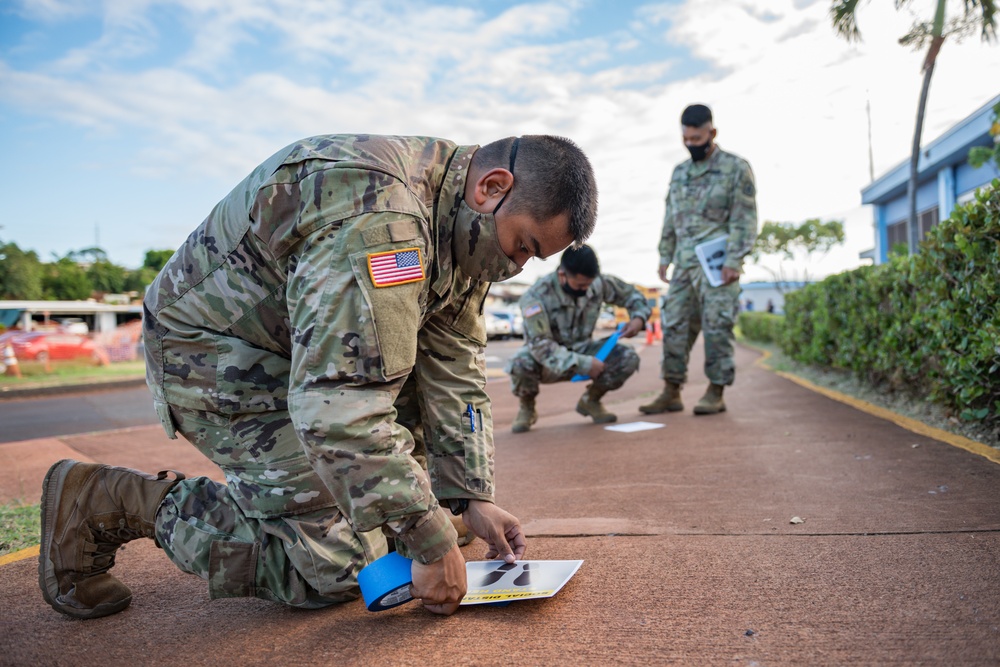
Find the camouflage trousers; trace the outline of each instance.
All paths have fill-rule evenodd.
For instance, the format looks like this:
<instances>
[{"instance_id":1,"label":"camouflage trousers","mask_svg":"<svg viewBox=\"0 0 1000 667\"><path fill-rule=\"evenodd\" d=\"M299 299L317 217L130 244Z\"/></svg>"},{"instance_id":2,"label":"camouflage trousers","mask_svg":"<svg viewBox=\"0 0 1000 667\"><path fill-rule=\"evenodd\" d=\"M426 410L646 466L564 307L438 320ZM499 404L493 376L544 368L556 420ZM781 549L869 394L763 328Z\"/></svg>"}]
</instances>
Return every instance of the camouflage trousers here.
<instances>
[{"instance_id":1,"label":"camouflage trousers","mask_svg":"<svg viewBox=\"0 0 1000 667\"><path fill-rule=\"evenodd\" d=\"M211 597L257 597L301 608L317 608L359 597L357 574L368 563L387 553L387 542L380 530L356 533L308 461L287 412L267 412L229 416L170 407L171 424L165 424L169 436L173 427L225 472L226 485L203 477L182 480L168 493L157 514L156 540L171 560L182 570L207 580Z\"/></svg>"},{"instance_id":2,"label":"camouflage trousers","mask_svg":"<svg viewBox=\"0 0 1000 667\"><path fill-rule=\"evenodd\" d=\"M711 287L699 266L674 272L661 311L663 346L661 376L664 380L683 385L687 379L687 371L690 351L700 333L704 335L705 357L705 373L711 383L721 385L732 385L735 375L733 356L734 335L733 330L737 314L740 286L738 282L725 286Z\"/></svg>"},{"instance_id":3,"label":"camouflage trousers","mask_svg":"<svg viewBox=\"0 0 1000 667\"><path fill-rule=\"evenodd\" d=\"M537 361L526 346L520 349L508 362L505 369L509 374L513 395L520 397L533 397L539 393L539 385L566 381L570 381L577 371L571 370L561 373L555 373ZM611 351L605 361L605 370L592 382L598 390L608 391L620 388L639 368L639 356L629 345L618 344ZM594 357L607 338L573 346L573 351Z\"/></svg>"}]
</instances>

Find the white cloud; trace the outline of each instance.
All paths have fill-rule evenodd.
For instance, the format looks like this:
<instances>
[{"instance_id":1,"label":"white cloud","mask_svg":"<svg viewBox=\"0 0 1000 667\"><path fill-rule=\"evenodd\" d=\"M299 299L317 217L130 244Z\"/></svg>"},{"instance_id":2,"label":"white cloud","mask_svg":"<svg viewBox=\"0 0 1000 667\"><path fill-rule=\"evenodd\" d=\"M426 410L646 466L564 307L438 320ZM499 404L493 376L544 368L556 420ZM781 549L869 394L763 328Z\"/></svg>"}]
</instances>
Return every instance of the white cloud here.
<instances>
[{"instance_id":1,"label":"white cloud","mask_svg":"<svg viewBox=\"0 0 1000 667\"><path fill-rule=\"evenodd\" d=\"M876 173L892 167L908 155L919 88L921 56L896 44L911 18L879 3L863 5L858 16L865 41L852 45L834 35L824 2L701 0L636 7L629 28L610 26L605 34L577 35L584 6L574 2L524 3L490 17L475 9L423 2L367 3L309 0L182 0L178 2L117 0L103 4L104 35L33 68L21 70L0 61L0 104L133 143L134 162L118 167L172 187L199 177L211 184L217 200L254 165L282 145L302 136L326 132L367 132L438 135L464 143L483 143L508 134L551 133L573 137L592 157L601 191L600 221L593 241L607 270L634 281L654 283L663 200L672 166L686 157L679 138L679 111L694 100L713 105L722 146L751 160L758 181L760 220L800 220L810 217L845 218L849 242L812 267L827 274L858 264L857 252L872 246L870 214L859 205L859 190L868 180L866 100L871 100ZM998 92L982 73L1000 71L1000 50L972 41L944 44L931 93L924 138L929 140ZM214 202L189 199L177 205L201 206L163 216L179 243ZM48 1L35 6L34 16L47 21L66 20L96 6ZM134 67L129 58L165 52L180 53L149 68ZM184 36L171 35L156 19L166 13L188 29ZM528 268L526 278L551 269L551 264ZM767 279L767 272L749 268L748 277ZM679 58L677 47L689 48L693 60Z\"/></svg>"}]
</instances>

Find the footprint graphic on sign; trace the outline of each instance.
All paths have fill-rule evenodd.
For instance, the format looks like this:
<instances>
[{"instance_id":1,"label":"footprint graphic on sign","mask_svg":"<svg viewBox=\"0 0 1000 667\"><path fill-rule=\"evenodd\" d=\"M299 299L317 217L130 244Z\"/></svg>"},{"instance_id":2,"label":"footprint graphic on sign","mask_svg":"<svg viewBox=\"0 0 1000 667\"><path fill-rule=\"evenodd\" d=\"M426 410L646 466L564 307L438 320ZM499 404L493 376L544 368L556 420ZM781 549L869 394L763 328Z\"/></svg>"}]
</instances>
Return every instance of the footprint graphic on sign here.
<instances>
[{"instance_id":1,"label":"footprint graphic on sign","mask_svg":"<svg viewBox=\"0 0 1000 667\"><path fill-rule=\"evenodd\" d=\"M509 573L514 573L519 566L515 563L502 563L494 571L487 573L480 585L481 588L489 587L503 579ZM531 584L530 577L529 564L523 564L521 567L522 572L514 578L513 583L516 586L526 586Z\"/></svg>"}]
</instances>

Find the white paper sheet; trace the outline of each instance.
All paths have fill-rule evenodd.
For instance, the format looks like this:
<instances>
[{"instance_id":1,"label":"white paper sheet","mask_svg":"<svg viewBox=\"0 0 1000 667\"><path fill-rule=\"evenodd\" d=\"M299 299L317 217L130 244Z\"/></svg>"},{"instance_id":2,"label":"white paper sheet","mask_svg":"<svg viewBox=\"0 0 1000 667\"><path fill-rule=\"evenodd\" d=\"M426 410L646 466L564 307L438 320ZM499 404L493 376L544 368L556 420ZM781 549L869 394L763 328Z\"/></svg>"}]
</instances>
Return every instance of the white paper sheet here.
<instances>
[{"instance_id":1,"label":"white paper sheet","mask_svg":"<svg viewBox=\"0 0 1000 667\"><path fill-rule=\"evenodd\" d=\"M665 425L661 423L639 421L628 423L619 424L604 427L606 430L627 433L656 429L664 427Z\"/></svg>"}]
</instances>

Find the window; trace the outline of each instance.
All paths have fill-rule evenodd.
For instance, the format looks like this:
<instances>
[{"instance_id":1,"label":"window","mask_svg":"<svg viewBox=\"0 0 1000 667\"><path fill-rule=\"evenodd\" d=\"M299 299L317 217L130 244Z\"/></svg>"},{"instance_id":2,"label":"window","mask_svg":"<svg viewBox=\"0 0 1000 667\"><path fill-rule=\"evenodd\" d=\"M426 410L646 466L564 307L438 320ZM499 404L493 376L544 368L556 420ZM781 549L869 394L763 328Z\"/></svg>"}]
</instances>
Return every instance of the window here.
<instances>
[{"instance_id":1,"label":"window","mask_svg":"<svg viewBox=\"0 0 1000 667\"><path fill-rule=\"evenodd\" d=\"M894 254L900 244L902 244L904 255L908 249L907 232L907 220L902 220L887 226L888 254Z\"/></svg>"},{"instance_id":2,"label":"window","mask_svg":"<svg viewBox=\"0 0 1000 667\"><path fill-rule=\"evenodd\" d=\"M909 243L907 230L908 222L905 218L887 226L888 253L900 252L904 254L908 254ZM919 232L919 241L923 240L929 230L939 222L939 208L935 206L918 213L917 219Z\"/></svg>"},{"instance_id":3,"label":"window","mask_svg":"<svg viewBox=\"0 0 1000 667\"><path fill-rule=\"evenodd\" d=\"M922 240L926 237L926 233L935 225L939 223L939 210L937 206L935 206L924 211L918 214L918 223L920 231L920 240Z\"/></svg>"}]
</instances>

